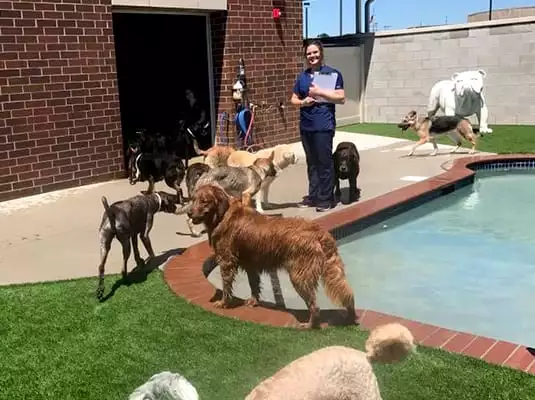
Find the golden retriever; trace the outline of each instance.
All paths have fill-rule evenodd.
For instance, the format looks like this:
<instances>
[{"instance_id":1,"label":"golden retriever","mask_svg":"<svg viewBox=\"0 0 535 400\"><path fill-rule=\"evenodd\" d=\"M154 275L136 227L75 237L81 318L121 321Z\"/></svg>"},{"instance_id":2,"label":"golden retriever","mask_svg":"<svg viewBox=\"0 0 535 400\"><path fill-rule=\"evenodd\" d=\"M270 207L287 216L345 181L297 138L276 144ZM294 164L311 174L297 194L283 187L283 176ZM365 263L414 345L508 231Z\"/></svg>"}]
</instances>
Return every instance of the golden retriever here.
<instances>
[{"instance_id":1,"label":"golden retriever","mask_svg":"<svg viewBox=\"0 0 535 400\"><path fill-rule=\"evenodd\" d=\"M293 287L306 304L310 314L306 327L319 327L320 311L316 301L316 293L321 279L327 295L334 303L347 309L347 323L354 324L356 318L353 292L346 278L344 264L339 254L336 241L331 234L323 229L315 222L299 218L268 216L256 212L253 208L243 205L240 200L229 197L224 190L216 186L204 185L195 191L188 214L193 224L205 224L210 243L215 253L215 259L220 268L223 285L223 299L213 304L219 308L229 307L232 297L233 283L239 268L243 269L247 274L251 291L251 296L246 303L249 307L257 305L260 297L260 273L283 269L288 272Z\"/></svg>"}]
</instances>

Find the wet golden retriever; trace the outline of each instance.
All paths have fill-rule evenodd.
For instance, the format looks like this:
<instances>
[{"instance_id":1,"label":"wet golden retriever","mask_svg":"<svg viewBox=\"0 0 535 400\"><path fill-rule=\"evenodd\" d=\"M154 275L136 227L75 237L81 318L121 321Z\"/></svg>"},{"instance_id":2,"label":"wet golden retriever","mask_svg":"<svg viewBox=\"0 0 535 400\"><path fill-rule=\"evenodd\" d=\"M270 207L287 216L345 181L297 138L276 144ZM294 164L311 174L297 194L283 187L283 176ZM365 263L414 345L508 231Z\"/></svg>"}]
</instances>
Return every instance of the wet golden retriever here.
<instances>
[{"instance_id":1,"label":"wet golden retriever","mask_svg":"<svg viewBox=\"0 0 535 400\"><path fill-rule=\"evenodd\" d=\"M194 194L188 215L193 224L205 224L210 243L215 253L215 260L219 264L223 286L223 298L213 305L220 308L229 307L232 297L233 283L239 268L246 271L251 291L251 296L246 303L249 307L257 305L260 295L260 274L284 268L288 273L293 287L306 304L310 314L306 327L319 327L320 311L316 301L316 293L321 279L327 295L334 303L347 309L347 323L354 324L356 318L353 291L346 279L344 265L338 251L334 237L315 222L299 218L268 216L259 213L251 207L243 205L240 200L231 198L218 186L205 185L198 188Z\"/></svg>"}]
</instances>

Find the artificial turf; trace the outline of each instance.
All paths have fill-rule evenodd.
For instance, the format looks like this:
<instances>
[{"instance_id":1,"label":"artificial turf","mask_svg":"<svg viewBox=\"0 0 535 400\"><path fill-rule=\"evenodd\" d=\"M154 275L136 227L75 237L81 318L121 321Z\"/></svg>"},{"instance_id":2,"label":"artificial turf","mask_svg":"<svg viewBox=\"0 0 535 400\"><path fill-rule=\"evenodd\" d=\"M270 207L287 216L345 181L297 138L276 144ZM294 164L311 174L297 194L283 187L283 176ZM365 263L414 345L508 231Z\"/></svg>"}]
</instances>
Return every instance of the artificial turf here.
<instances>
[{"instance_id":1,"label":"artificial turf","mask_svg":"<svg viewBox=\"0 0 535 400\"><path fill-rule=\"evenodd\" d=\"M535 153L535 126L529 125L491 125L493 132L484 136L479 138L477 148L478 151L503 154L518 153ZM415 132L409 130L402 134L400 129L395 124L373 123L365 123L342 126L338 127L337 130L346 132L363 133L404 139L416 141L418 138ZM449 145L453 145L453 141L446 136L437 139L437 143ZM463 147L468 148L472 146L469 142L463 140Z\"/></svg>"},{"instance_id":2,"label":"artificial turf","mask_svg":"<svg viewBox=\"0 0 535 400\"><path fill-rule=\"evenodd\" d=\"M166 370L181 373L196 386L201 399L242 399L261 380L292 360L313 350L328 345L345 345L362 349L367 333L356 327L340 327L311 331L268 327L221 317L190 304L173 294L163 280L161 272L155 270L144 282L121 287L103 304L95 299L96 279L83 279L68 281L0 287L0 399L96 399L126 399L131 392L154 374ZM402 363L375 367L384 400L414 400L463 399L478 400L533 399L535 395L535 377L515 370L490 365L485 362L440 351L420 347L417 353ZM109 275L106 279L108 290L118 277Z\"/></svg>"}]
</instances>

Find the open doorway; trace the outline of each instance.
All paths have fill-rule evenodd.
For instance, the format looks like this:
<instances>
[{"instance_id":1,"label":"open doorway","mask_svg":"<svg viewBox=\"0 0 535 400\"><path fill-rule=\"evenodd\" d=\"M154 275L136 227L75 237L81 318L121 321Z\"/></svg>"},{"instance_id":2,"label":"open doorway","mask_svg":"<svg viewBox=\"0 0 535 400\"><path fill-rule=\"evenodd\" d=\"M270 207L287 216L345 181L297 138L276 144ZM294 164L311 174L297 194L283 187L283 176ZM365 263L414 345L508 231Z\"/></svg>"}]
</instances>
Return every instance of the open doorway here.
<instances>
[{"instance_id":1,"label":"open doorway","mask_svg":"<svg viewBox=\"0 0 535 400\"><path fill-rule=\"evenodd\" d=\"M172 132L177 126L180 120L186 118L190 122L203 117L211 126L196 136L202 150L209 148L213 142L211 80L210 59L207 20L206 15L178 14L113 10L113 27L115 42L119 97L125 157L128 144L134 139L138 130L145 129L149 132Z\"/></svg>"}]
</instances>

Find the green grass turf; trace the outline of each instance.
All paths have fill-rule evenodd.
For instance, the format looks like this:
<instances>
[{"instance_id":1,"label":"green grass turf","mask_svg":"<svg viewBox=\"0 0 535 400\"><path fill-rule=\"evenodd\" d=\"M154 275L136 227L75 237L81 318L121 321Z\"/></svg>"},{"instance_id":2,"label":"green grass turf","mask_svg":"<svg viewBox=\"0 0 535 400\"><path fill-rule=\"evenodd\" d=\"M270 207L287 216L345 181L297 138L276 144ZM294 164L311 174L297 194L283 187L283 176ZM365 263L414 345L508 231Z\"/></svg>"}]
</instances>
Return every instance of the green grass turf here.
<instances>
[{"instance_id":1,"label":"green grass turf","mask_svg":"<svg viewBox=\"0 0 535 400\"><path fill-rule=\"evenodd\" d=\"M123 399L152 375L165 370L180 372L197 387L202 399L242 399L259 381L294 359L320 347L336 344L362 348L367 334L355 327L341 327L315 331L304 331L267 327L221 317L189 304L172 293L163 280L160 271L155 271L144 282L122 287L107 301L101 304L95 300L96 278L31 285L0 287L0 399L82 399L86 400ZM489 365L481 361L426 348L419 348L419 352L400 364L375 366L384 400L407 400L468 399L472 400L533 399L535 395L535 377L510 369ZM109 275L106 281L108 291L118 277Z\"/></svg>"},{"instance_id":2,"label":"green grass turf","mask_svg":"<svg viewBox=\"0 0 535 400\"><path fill-rule=\"evenodd\" d=\"M535 153L535 126L525 125L491 125L493 133L484 135L478 139L477 151L499 153L505 154L510 153ZM409 130L402 134L400 129L394 124L365 123L337 127L337 130L349 132L371 134L417 141L418 137L414 131ZM453 141L445 136L436 141L437 143L449 145L453 145ZM470 148L471 144L467 141L463 141L463 147Z\"/></svg>"}]
</instances>

